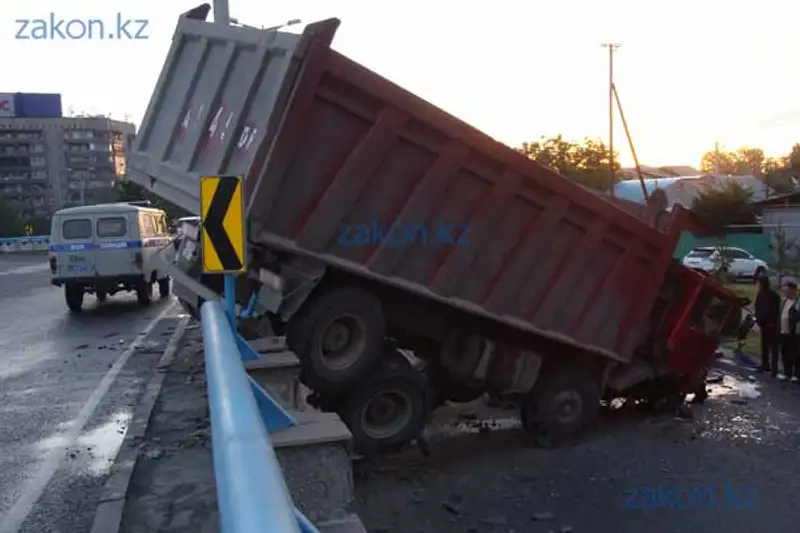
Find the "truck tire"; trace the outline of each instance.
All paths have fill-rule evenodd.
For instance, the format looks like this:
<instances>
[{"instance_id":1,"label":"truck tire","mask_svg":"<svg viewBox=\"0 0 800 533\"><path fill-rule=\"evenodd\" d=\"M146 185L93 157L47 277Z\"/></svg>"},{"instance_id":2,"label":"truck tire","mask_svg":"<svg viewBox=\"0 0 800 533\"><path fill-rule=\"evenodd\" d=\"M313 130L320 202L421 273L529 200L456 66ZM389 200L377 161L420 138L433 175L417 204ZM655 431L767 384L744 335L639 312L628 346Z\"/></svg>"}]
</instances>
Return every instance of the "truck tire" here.
<instances>
[{"instance_id":1,"label":"truck tire","mask_svg":"<svg viewBox=\"0 0 800 533\"><path fill-rule=\"evenodd\" d=\"M138 283L136 289L136 293L137 299L139 304L143 306L149 306L152 300L153 284L146 280Z\"/></svg>"},{"instance_id":2,"label":"truck tire","mask_svg":"<svg viewBox=\"0 0 800 533\"><path fill-rule=\"evenodd\" d=\"M523 401L521 407L521 420L524 428L533 438L537 446L550 449L557 447L579 436L596 421L600 409L601 387L599 373L594 373L576 366L563 365L553 369L540 376L536 384Z\"/></svg>"},{"instance_id":3,"label":"truck tire","mask_svg":"<svg viewBox=\"0 0 800 533\"><path fill-rule=\"evenodd\" d=\"M400 447L411 442L420 437L424 429L431 411L432 399L432 392L424 375L410 366L407 360L401 357L387 357L364 381L362 385L346 394L338 410L339 414L352 433L354 450L365 455L372 455Z\"/></svg>"},{"instance_id":4,"label":"truck tire","mask_svg":"<svg viewBox=\"0 0 800 533\"><path fill-rule=\"evenodd\" d=\"M67 283L65 286L65 298L68 309L74 313L81 313L84 295L83 287L79 285Z\"/></svg>"},{"instance_id":5,"label":"truck tire","mask_svg":"<svg viewBox=\"0 0 800 533\"><path fill-rule=\"evenodd\" d=\"M313 390L323 393L343 392L355 385L375 366L382 354L386 327L381 302L369 292L352 288L334 288L305 303L298 314L290 320L287 329L287 343L300 359L302 382Z\"/></svg>"}]
</instances>

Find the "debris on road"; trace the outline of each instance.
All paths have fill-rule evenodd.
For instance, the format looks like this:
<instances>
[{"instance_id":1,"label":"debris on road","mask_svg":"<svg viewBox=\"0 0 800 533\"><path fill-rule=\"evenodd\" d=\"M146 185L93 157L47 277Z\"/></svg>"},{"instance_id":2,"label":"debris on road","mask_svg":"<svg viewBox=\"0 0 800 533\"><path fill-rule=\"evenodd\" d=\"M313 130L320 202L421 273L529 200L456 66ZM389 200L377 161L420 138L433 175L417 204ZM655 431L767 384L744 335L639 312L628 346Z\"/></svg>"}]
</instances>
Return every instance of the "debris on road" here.
<instances>
[{"instance_id":1,"label":"debris on road","mask_svg":"<svg viewBox=\"0 0 800 533\"><path fill-rule=\"evenodd\" d=\"M743 382L739 384L738 392L739 398L744 400L751 399L756 399L760 397L761 393L758 389L756 384L752 382Z\"/></svg>"}]
</instances>

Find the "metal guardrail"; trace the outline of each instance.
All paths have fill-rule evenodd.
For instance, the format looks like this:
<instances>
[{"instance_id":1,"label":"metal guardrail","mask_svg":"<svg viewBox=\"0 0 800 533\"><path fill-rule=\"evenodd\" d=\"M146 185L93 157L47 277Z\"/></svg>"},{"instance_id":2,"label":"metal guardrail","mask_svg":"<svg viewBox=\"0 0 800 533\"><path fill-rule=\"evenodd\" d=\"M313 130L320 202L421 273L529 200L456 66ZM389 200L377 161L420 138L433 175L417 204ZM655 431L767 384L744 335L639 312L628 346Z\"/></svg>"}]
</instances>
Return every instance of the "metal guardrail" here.
<instances>
[{"instance_id":1,"label":"metal guardrail","mask_svg":"<svg viewBox=\"0 0 800 533\"><path fill-rule=\"evenodd\" d=\"M0 252L6 253L38 251L48 251L50 239L49 235L42 236L29 236L6 238L0 238Z\"/></svg>"},{"instance_id":2,"label":"metal guardrail","mask_svg":"<svg viewBox=\"0 0 800 533\"><path fill-rule=\"evenodd\" d=\"M248 376L242 360L253 358L254 352L234 330L234 320L221 301L206 301L200 310L204 343L205 365L211 421L213 458L222 533L318 533L317 529L295 508L267 432L285 428L296 424L291 416Z\"/></svg>"}]
</instances>

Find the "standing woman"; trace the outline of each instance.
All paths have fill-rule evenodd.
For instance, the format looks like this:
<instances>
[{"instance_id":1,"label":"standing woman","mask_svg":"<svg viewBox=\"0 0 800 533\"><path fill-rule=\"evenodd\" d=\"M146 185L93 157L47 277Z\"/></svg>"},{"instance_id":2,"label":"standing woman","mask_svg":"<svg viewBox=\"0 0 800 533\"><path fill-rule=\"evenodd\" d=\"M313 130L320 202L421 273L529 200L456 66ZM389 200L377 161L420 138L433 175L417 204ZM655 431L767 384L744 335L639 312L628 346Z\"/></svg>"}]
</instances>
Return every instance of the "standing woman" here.
<instances>
[{"instance_id":1,"label":"standing woman","mask_svg":"<svg viewBox=\"0 0 800 533\"><path fill-rule=\"evenodd\" d=\"M778 373L776 377L780 380L785 380L789 378L793 381L799 381L795 374L795 363L797 348L797 336L796 332L797 324L796 312L797 296L797 283L793 280L787 280L784 284L784 296L780 301L779 318L780 343L783 365L783 373ZM776 370L775 366L773 363L772 371L774 376Z\"/></svg>"},{"instance_id":2,"label":"standing woman","mask_svg":"<svg viewBox=\"0 0 800 533\"><path fill-rule=\"evenodd\" d=\"M765 372L772 372L774 377L777 371L779 348L779 336L778 323L781 300L780 296L770 285L769 279L765 274L757 278L758 292L755 302L755 318L760 331L761 349L761 363L759 370Z\"/></svg>"}]
</instances>

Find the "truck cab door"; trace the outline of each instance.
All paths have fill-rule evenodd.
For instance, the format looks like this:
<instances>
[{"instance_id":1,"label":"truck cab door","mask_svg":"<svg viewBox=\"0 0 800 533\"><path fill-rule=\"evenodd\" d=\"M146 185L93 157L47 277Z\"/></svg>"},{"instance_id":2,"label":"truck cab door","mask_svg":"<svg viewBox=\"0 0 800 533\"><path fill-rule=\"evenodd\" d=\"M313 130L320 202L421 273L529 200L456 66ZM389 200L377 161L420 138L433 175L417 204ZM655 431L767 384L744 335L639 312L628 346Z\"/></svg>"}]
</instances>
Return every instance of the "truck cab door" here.
<instances>
[{"instance_id":1,"label":"truck cab door","mask_svg":"<svg viewBox=\"0 0 800 533\"><path fill-rule=\"evenodd\" d=\"M675 372L690 375L696 375L697 371L711 364L720 340L723 328L726 324L732 307L730 303L719 298L711 288L704 284L699 287L679 322L673 331L668 343L671 353L669 360L670 369Z\"/></svg>"}]
</instances>

